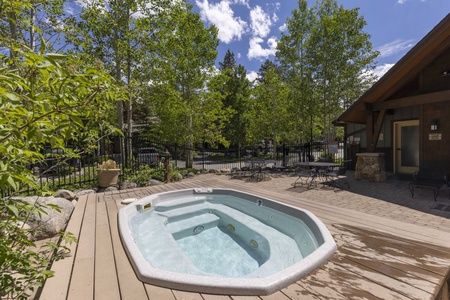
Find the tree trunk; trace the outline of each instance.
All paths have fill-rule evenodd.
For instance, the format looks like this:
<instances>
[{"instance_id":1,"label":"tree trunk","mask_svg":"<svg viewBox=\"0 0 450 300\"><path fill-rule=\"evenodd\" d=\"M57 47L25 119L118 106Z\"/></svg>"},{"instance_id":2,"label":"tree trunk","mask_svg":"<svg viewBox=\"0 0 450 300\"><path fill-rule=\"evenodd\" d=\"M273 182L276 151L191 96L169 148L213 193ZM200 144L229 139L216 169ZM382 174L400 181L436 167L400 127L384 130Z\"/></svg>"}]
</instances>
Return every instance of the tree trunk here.
<instances>
[{"instance_id":1,"label":"tree trunk","mask_svg":"<svg viewBox=\"0 0 450 300\"><path fill-rule=\"evenodd\" d=\"M193 159L194 153L192 136L191 138L190 133L186 140L185 144L186 164L186 168L192 168L193 166ZM190 132L192 125L192 121L191 116L188 116L186 119L186 125L188 129L188 132Z\"/></svg>"}]
</instances>

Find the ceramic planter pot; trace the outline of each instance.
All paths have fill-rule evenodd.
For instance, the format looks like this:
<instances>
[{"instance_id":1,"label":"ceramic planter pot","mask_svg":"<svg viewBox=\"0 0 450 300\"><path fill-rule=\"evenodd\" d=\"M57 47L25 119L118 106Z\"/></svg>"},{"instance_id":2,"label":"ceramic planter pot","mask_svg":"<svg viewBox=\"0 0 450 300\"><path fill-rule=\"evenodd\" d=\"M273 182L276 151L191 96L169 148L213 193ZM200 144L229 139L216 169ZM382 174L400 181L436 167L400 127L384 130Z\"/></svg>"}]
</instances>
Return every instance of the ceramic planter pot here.
<instances>
[{"instance_id":1,"label":"ceramic planter pot","mask_svg":"<svg viewBox=\"0 0 450 300\"><path fill-rule=\"evenodd\" d=\"M116 186L118 181L118 177L120 172L120 169L98 169L98 183L99 187L105 187Z\"/></svg>"}]
</instances>

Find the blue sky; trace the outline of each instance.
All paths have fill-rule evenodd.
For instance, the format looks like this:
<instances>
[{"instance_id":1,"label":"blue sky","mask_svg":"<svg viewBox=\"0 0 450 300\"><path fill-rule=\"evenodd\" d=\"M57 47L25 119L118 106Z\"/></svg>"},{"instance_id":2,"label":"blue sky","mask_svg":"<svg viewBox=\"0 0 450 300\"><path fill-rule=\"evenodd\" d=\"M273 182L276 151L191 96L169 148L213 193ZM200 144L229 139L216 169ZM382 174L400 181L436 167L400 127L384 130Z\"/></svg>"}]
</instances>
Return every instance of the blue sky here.
<instances>
[{"instance_id":1,"label":"blue sky","mask_svg":"<svg viewBox=\"0 0 450 300\"><path fill-rule=\"evenodd\" d=\"M291 16L291 11L298 6L297 0L190 0L196 11L200 12L202 19L207 25L214 24L218 27L220 43L218 61L222 61L228 48L234 53L237 63L242 65L247 69L248 77L253 80L262 63L267 59L273 60L276 49L276 45L287 19ZM383 74L416 44L450 12L450 0L337 0L346 8L360 7L359 13L363 16L367 23L364 31L371 35L371 41L374 49L380 51L375 72L379 76ZM314 5L315 0L307 0L310 6Z\"/></svg>"}]
</instances>

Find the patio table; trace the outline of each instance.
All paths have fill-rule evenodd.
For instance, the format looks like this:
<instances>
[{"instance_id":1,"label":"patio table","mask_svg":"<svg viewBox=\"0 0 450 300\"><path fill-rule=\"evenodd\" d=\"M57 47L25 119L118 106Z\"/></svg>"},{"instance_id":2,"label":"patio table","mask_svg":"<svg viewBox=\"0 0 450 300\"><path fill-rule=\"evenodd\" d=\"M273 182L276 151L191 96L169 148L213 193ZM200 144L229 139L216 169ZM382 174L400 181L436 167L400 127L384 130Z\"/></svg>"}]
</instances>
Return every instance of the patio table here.
<instances>
[{"instance_id":1,"label":"patio table","mask_svg":"<svg viewBox=\"0 0 450 300\"><path fill-rule=\"evenodd\" d=\"M320 177L326 179L325 175L330 168L338 167L341 165L337 163L327 162L300 162L295 165L301 169L299 173L298 172L298 177L296 181L291 185L295 187L306 185L308 190L312 185L317 185L316 177Z\"/></svg>"},{"instance_id":2,"label":"patio table","mask_svg":"<svg viewBox=\"0 0 450 300\"><path fill-rule=\"evenodd\" d=\"M257 181L270 180L271 178L267 171L267 169L268 165L277 163L276 162L276 160L254 159L256 160L249 160L245 161L252 173L251 178Z\"/></svg>"},{"instance_id":3,"label":"patio table","mask_svg":"<svg viewBox=\"0 0 450 300\"><path fill-rule=\"evenodd\" d=\"M300 162L296 165L299 166L308 167L315 171L315 175L321 177L331 168L339 167L341 165L337 163L327 162Z\"/></svg>"}]
</instances>

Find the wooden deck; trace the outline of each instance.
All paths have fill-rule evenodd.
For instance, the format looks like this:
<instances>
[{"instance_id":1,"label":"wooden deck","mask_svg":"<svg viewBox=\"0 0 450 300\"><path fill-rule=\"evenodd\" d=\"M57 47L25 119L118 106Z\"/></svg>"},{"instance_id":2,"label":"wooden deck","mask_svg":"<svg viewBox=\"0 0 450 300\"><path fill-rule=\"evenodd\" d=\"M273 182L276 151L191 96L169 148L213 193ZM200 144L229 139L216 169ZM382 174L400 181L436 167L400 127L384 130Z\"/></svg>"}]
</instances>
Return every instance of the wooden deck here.
<instances>
[{"instance_id":1,"label":"wooden deck","mask_svg":"<svg viewBox=\"0 0 450 300\"><path fill-rule=\"evenodd\" d=\"M247 300L254 299L273 300L308 299L448 299L448 287L450 260L450 233L386 218L380 216L372 215L304 199L291 193L280 193L274 190L261 188L259 184L250 184L223 176L203 175L190 180L159 186L100 194L93 194L80 198L67 229L78 237L79 243L71 246L72 252L70 256L53 264L52 268L57 275L47 281L39 298L48 300L75 299L84 299L111 300L115 299L198 300ZM140 198L149 194L193 187L210 187L231 188L267 197L310 210L326 224L338 245L338 250L327 263L296 283L269 296L230 296L194 293L168 289L142 283L137 278L122 246L117 227L117 212L121 208L120 199L133 197ZM291 180L286 180L287 187Z\"/></svg>"}]
</instances>

